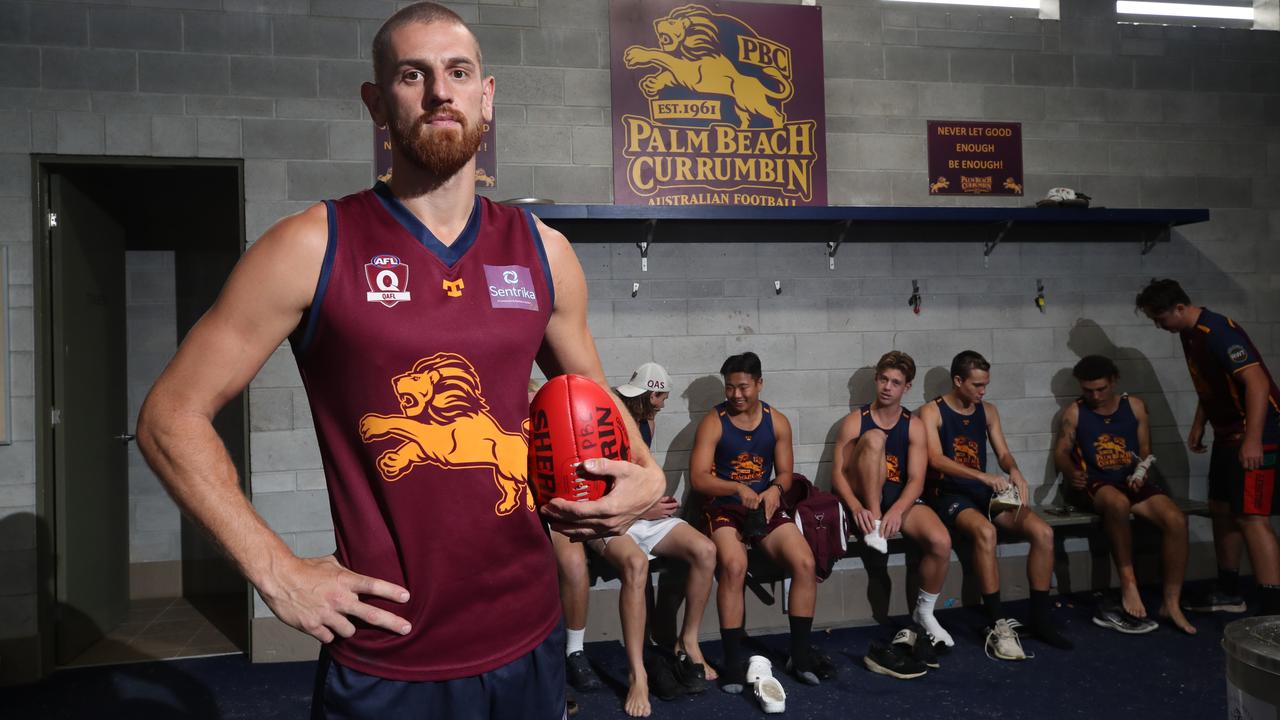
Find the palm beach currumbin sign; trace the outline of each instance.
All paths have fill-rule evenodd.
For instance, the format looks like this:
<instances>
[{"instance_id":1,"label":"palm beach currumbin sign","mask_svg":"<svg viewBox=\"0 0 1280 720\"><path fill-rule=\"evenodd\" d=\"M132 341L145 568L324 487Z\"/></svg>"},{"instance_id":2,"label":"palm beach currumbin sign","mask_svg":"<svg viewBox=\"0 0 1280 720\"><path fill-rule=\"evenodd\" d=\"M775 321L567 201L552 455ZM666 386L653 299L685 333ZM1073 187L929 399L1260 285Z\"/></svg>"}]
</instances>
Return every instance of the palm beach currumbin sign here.
<instances>
[{"instance_id":1,"label":"palm beach currumbin sign","mask_svg":"<svg viewBox=\"0 0 1280 720\"><path fill-rule=\"evenodd\" d=\"M668 0L611 0L611 67L614 152L614 203L622 204L675 205L742 205L766 207L826 204L825 120L821 20L819 7L742 3L681 3Z\"/></svg>"}]
</instances>

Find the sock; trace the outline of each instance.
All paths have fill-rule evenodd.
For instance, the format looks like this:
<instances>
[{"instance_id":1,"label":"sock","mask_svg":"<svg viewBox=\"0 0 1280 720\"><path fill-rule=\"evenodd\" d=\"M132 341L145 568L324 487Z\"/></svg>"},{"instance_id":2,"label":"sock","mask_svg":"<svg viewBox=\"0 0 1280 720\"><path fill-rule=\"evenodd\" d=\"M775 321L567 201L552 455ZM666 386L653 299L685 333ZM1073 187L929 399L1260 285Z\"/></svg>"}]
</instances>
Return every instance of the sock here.
<instances>
[{"instance_id":1,"label":"sock","mask_svg":"<svg viewBox=\"0 0 1280 720\"><path fill-rule=\"evenodd\" d=\"M1280 585L1260 585L1259 589L1261 597L1261 603L1260 614L1265 615L1280 615Z\"/></svg>"},{"instance_id":2,"label":"sock","mask_svg":"<svg viewBox=\"0 0 1280 720\"><path fill-rule=\"evenodd\" d=\"M791 640L791 656L795 665L808 668L809 664L809 640L813 622L813 617L789 616L789 620Z\"/></svg>"},{"instance_id":3,"label":"sock","mask_svg":"<svg viewBox=\"0 0 1280 720\"><path fill-rule=\"evenodd\" d=\"M746 634L743 627L733 628L722 628L720 632L724 651L724 664L721 674L722 690L729 693L737 694L743 691L745 683L745 669L741 655L741 646Z\"/></svg>"},{"instance_id":4,"label":"sock","mask_svg":"<svg viewBox=\"0 0 1280 720\"><path fill-rule=\"evenodd\" d=\"M573 654L575 652L583 651L584 647L585 628L575 629L566 629L567 639L566 656Z\"/></svg>"},{"instance_id":5,"label":"sock","mask_svg":"<svg viewBox=\"0 0 1280 720\"><path fill-rule=\"evenodd\" d=\"M918 594L913 618L931 637L934 642L941 642L947 647L954 647L954 640L950 635L940 624L933 615L933 610L939 595L920 589Z\"/></svg>"},{"instance_id":6,"label":"sock","mask_svg":"<svg viewBox=\"0 0 1280 720\"><path fill-rule=\"evenodd\" d=\"M1030 590L1030 623L1032 634L1042 642L1060 649L1070 649L1074 647L1073 643L1059 632L1054 626L1050 618L1050 606L1049 591Z\"/></svg>"},{"instance_id":7,"label":"sock","mask_svg":"<svg viewBox=\"0 0 1280 720\"><path fill-rule=\"evenodd\" d=\"M1218 567L1218 589L1222 592L1228 595L1239 596L1239 570Z\"/></svg>"},{"instance_id":8,"label":"sock","mask_svg":"<svg viewBox=\"0 0 1280 720\"><path fill-rule=\"evenodd\" d=\"M992 623L1004 617L1003 612L1001 599L999 589L996 592L982 595L983 601L983 605L987 613L989 619Z\"/></svg>"}]
</instances>

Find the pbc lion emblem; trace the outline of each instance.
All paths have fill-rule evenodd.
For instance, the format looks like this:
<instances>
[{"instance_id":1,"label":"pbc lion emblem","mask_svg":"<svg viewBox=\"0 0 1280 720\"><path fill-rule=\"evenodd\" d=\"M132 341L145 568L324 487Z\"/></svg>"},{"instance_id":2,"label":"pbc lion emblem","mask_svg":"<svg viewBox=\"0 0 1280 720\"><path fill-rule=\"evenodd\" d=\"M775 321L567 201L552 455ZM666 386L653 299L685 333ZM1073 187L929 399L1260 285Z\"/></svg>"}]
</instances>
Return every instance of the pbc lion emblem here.
<instances>
[{"instance_id":1,"label":"pbc lion emblem","mask_svg":"<svg viewBox=\"0 0 1280 720\"><path fill-rule=\"evenodd\" d=\"M1103 470L1127 468L1132 463L1127 445L1126 437L1101 433L1094 442L1095 462L1098 468Z\"/></svg>"},{"instance_id":2,"label":"pbc lion emblem","mask_svg":"<svg viewBox=\"0 0 1280 720\"><path fill-rule=\"evenodd\" d=\"M782 102L791 97L789 50L758 36L743 24L744 32L736 37L740 52L748 49L763 58L776 59L774 63L759 66L759 75L745 73L726 55L719 20L742 24L733 17L713 13L701 5L687 5L654 22L659 48L630 47L623 53L626 68L655 67L658 71L643 78L639 85L646 97L653 98L667 88L678 87L698 94L724 96L730 100L740 128L750 128L754 117L764 118L772 128L781 128L787 119L781 109Z\"/></svg>"},{"instance_id":3,"label":"pbc lion emblem","mask_svg":"<svg viewBox=\"0 0 1280 720\"><path fill-rule=\"evenodd\" d=\"M962 436L958 436L953 439L953 446L954 460L964 466L978 470L982 470L981 463L979 457L979 450L977 442L967 437Z\"/></svg>"},{"instance_id":4,"label":"pbc lion emblem","mask_svg":"<svg viewBox=\"0 0 1280 720\"><path fill-rule=\"evenodd\" d=\"M824 138L816 118L826 116L820 107L821 88L813 86L811 71L821 73L821 60L806 47L795 47L761 34L745 18L754 17L751 10L734 11L743 16L714 11L701 4L685 4L652 21L653 39L634 33L641 25L627 15L626 31L615 21L615 65L632 72L615 71L614 95L621 122L620 166L625 161L626 170L617 174L634 195L650 199L652 204L789 206L814 201L815 167L823 153ZM797 25L820 37L820 18L802 13ZM779 37L792 44L808 35L775 27ZM664 194L677 189L689 189L683 194Z\"/></svg>"},{"instance_id":5,"label":"pbc lion emblem","mask_svg":"<svg viewBox=\"0 0 1280 720\"><path fill-rule=\"evenodd\" d=\"M901 478L900 460L898 456L893 454L886 454L885 457L887 474L886 475L887 481L899 483L902 481Z\"/></svg>"},{"instance_id":6,"label":"pbc lion emblem","mask_svg":"<svg viewBox=\"0 0 1280 720\"><path fill-rule=\"evenodd\" d=\"M764 476L764 458L758 455L744 452L732 459L729 479L740 482L744 482L757 480Z\"/></svg>"},{"instance_id":7,"label":"pbc lion emblem","mask_svg":"<svg viewBox=\"0 0 1280 720\"><path fill-rule=\"evenodd\" d=\"M388 482L398 481L417 465L430 464L443 468L491 468L499 494L494 513L506 516L521 506L521 494L528 510L534 510L533 498L527 490L529 420L525 420L519 433L506 432L489 413L477 373L464 357L451 353L437 353L416 363L410 371L393 378L392 384L401 407L401 414L383 415L370 412L361 418L359 427L361 438L366 444L391 439L400 441L399 446L382 452L376 463L379 473Z\"/></svg>"}]
</instances>

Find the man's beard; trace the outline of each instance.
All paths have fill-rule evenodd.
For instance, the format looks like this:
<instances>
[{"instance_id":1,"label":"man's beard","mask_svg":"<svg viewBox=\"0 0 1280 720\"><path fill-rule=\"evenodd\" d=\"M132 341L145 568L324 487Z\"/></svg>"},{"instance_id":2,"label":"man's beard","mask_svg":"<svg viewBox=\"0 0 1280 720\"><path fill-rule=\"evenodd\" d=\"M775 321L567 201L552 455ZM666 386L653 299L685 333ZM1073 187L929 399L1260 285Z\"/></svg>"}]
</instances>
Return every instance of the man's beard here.
<instances>
[{"instance_id":1,"label":"man's beard","mask_svg":"<svg viewBox=\"0 0 1280 720\"><path fill-rule=\"evenodd\" d=\"M396 120L388 124L393 143L406 159L440 180L448 179L464 167L477 152L482 141L483 129L482 125L469 123L466 117L456 110L442 108L434 113L425 114L413 120ZM462 127L461 132L430 127L431 120L445 118L458 122Z\"/></svg>"}]
</instances>

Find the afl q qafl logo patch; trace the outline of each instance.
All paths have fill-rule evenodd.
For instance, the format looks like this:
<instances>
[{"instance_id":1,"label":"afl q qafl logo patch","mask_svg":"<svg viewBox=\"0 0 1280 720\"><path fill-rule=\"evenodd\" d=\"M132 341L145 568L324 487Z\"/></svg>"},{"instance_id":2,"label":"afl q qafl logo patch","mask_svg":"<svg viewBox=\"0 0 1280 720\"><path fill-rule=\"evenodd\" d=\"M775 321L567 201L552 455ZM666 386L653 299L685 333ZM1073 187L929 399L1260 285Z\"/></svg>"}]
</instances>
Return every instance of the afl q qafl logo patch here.
<instances>
[{"instance_id":1,"label":"afl q qafl logo patch","mask_svg":"<svg viewBox=\"0 0 1280 720\"><path fill-rule=\"evenodd\" d=\"M408 289L409 269L407 265L402 263L397 256L386 254L381 254L374 257L364 267L369 290L366 297L368 302L378 302L389 308L411 299Z\"/></svg>"},{"instance_id":2,"label":"afl q qafl logo patch","mask_svg":"<svg viewBox=\"0 0 1280 720\"><path fill-rule=\"evenodd\" d=\"M1242 363L1248 359L1248 354L1245 348L1241 345L1233 345L1228 350L1228 357L1232 362L1237 364Z\"/></svg>"}]
</instances>

